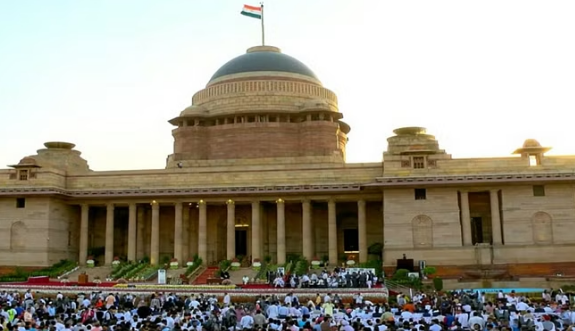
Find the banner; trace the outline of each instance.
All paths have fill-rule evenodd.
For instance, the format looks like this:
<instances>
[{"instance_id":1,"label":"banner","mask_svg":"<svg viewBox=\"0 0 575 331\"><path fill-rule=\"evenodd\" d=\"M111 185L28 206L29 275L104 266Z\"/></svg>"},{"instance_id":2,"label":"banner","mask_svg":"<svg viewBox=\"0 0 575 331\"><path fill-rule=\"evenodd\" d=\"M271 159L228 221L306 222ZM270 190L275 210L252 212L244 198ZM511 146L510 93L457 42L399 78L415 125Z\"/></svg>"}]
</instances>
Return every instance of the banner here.
<instances>
[{"instance_id":1,"label":"banner","mask_svg":"<svg viewBox=\"0 0 575 331\"><path fill-rule=\"evenodd\" d=\"M158 284L166 284L166 270L164 269L159 269L158 272Z\"/></svg>"}]
</instances>

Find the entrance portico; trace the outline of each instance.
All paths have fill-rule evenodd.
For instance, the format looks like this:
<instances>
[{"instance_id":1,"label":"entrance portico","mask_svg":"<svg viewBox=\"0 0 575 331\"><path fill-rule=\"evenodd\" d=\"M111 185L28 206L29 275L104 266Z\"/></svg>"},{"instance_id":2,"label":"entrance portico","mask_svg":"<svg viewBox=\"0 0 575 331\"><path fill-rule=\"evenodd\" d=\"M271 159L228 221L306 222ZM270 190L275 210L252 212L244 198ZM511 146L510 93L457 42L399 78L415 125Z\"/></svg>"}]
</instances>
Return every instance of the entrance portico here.
<instances>
[{"instance_id":1,"label":"entrance portico","mask_svg":"<svg viewBox=\"0 0 575 331\"><path fill-rule=\"evenodd\" d=\"M285 200L281 198L271 201L264 199L228 199L224 201L200 199L195 202L153 200L148 203L105 203L105 223L100 222L100 213L90 213L91 209L103 208L101 204L81 204L79 261L85 263L89 250L104 242L104 263L110 265L116 256L132 261L148 257L152 264L160 264L170 257L182 262L196 254L206 263L212 264L224 259L232 259L245 254L252 260L270 256L275 263L285 264L289 255L302 255L309 260L326 255L332 265L336 265L344 253L338 244L337 209L348 209L355 204L357 208L353 213L357 215L358 241L360 245L358 262L367 262L367 245L366 200L360 198L354 202L333 199L317 200L306 198ZM127 219L119 218L117 211L127 210ZM382 242L383 238L372 238L372 242ZM103 238L99 238L103 231Z\"/></svg>"}]
</instances>

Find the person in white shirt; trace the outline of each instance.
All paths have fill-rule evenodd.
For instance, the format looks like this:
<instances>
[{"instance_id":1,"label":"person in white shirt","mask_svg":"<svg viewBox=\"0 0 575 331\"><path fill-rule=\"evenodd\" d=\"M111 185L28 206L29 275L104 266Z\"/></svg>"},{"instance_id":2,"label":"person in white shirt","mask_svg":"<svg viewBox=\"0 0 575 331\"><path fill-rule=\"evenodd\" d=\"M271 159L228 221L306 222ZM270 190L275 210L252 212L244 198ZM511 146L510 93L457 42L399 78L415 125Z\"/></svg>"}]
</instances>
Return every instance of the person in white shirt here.
<instances>
[{"instance_id":1,"label":"person in white shirt","mask_svg":"<svg viewBox=\"0 0 575 331\"><path fill-rule=\"evenodd\" d=\"M248 313L242 317L240 321L240 325L241 329L247 330L248 329L252 329L255 323L253 317L251 316L252 315Z\"/></svg>"},{"instance_id":2,"label":"person in white shirt","mask_svg":"<svg viewBox=\"0 0 575 331\"><path fill-rule=\"evenodd\" d=\"M478 325L479 326L479 330L484 330L485 328L485 321L481 316L479 312L473 312L473 316L469 319L468 324L470 329L475 330L476 330L476 327L474 326Z\"/></svg>"},{"instance_id":3,"label":"person in white shirt","mask_svg":"<svg viewBox=\"0 0 575 331\"><path fill-rule=\"evenodd\" d=\"M231 298L229 294L229 293L226 292L223 299L223 303L225 306L229 306L231 303Z\"/></svg>"}]
</instances>

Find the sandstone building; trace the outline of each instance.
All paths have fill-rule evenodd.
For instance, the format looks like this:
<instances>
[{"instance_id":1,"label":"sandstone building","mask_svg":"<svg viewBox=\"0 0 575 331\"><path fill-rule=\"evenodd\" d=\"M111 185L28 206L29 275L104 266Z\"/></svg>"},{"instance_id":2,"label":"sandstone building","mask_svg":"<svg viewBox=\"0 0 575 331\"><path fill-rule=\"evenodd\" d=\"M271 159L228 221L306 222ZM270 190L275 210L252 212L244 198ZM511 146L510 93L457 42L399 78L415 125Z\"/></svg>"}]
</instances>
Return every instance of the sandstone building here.
<instances>
[{"instance_id":1,"label":"sandstone building","mask_svg":"<svg viewBox=\"0 0 575 331\"><path fill-rule=\"evenodd\" d=\"M571 230L575 221L575 156L544 156L549 149L530 139L511 156L502 158L456 159L441 149L437 140L420 127L400 128L390 137L382 162L350 164L345 162L347 136L350 130L338 108L336 95L324 86L308 67L274 47L259 46L228 62L215 73L205 88L194 95L191 106L169 121L173 125L174 149L164 169L124 171L92 171L72 143L46 142L45 148L0 172L0 265L46 266L65 258L85 263L89 251L102 248L101 263L110 264L116 255L133 260L149 257L156 264L168 257L183 261L198 253L208 264L242 255L257 258L268 256L281 265L290 254L301 254L307 258L327 256L333 265L352 253L360 263L368 260L368 247L379 242L384 245L384 265L392 266L403 255L435 266L524 264L575 261L575 232Z\"/></svg>"}]
</instances>

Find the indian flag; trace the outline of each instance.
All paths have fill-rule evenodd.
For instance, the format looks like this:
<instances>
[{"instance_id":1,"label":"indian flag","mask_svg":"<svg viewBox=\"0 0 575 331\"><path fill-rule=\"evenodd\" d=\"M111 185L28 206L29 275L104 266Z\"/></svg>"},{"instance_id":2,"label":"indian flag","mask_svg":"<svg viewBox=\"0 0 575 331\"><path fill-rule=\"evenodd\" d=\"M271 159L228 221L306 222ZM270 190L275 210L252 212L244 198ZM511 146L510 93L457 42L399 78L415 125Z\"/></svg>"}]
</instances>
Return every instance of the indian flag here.
<instances>
[{"instance_id":1,"label":"indian flag","mask_svg":"<svg viewBox=\"0 0 575 331\"><path fill-rule=\"evenodd\" d=\"M262 8L248 5L244 5L243 10L242 8L241 14L247 16L254 18L261 19L262 17Z\"/></svg>"}]
</instances>

